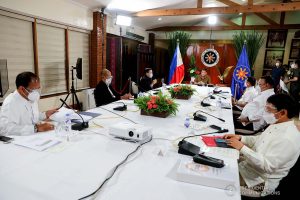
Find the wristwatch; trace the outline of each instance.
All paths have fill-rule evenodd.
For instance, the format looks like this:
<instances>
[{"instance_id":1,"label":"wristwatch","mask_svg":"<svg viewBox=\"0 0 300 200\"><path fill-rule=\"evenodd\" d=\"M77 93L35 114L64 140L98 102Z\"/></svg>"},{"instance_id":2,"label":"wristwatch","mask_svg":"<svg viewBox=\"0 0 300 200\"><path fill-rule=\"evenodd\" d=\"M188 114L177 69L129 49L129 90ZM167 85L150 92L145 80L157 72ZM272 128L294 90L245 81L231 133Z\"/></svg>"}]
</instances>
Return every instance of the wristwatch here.
<instances>
[{"instance_id":1,"label":"wristwatch","mask_svg":"<svg viewBox=\"0 0 300 200\"><path fill-rule=\"evenodd\" d=\"M38 128L36 123L34 126L34 133L37 133L38 132Z\"/></svg>"}]
</instances>

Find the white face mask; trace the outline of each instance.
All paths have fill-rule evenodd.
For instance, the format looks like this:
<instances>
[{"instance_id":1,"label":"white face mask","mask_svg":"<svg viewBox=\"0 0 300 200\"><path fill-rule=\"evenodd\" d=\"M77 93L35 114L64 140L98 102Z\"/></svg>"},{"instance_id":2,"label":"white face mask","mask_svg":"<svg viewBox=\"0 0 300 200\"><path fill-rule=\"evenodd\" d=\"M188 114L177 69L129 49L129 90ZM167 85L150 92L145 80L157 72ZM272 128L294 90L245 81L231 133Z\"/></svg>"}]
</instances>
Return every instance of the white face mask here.
<instances>
[{"instance_id":1,"label":"white face mask","mask_svg":"<svg viewBox=\"0 0 300 200\"><path fill-rule=\"evenodd\" d=\"M105 83L108 85L110 85L112 81L112 78L109 78L105 80Z\"/></svg>"},{"instance_id":2,"label":"white face mask","mask_svg":"<svg viewBox=\"0 0 300 200\"><path fill-rule=\"evenodd\" d=\"M147 75L150 79L151 78L153 77L153 74L151 73Z\"/></svg>"},{"instance_id":3,"label":"white face mask","mask_svg":"<svg viewBox=\"0 0 300 200\"><path fill-rule=\"evenodd\" d=\"M295 64L293 64L295 63L291 64L291 68L294 68L292 69L296 68Z\"/></svg>"},{"instance_id":4,"label":"white face mask","mask_svg":"<svg viewBox=\"0 0 300 200\"><path fill-rule=\"evenodd\" d=\"M278 67L281 65L278 63L276 63L275 66Z\"/></svg>"},{"instance_id":5,"label":"white face mask","mask_svg":"<svg viewBox=\"0 0 300 200\"><path fill-rule=\"evenodd\" d=\"M270 113L265 111L263 115L263 118L267 124L274 124L278 121L275 117L274 113Z\"/></svg>"},{"instance_id":6,"label":"white face mask","mask_svg":"<svg viewBox=\"0 0 300 200\"><path fill-rule=\"evenodd\" d=\"M40 90L32 90L30 93L27 89L25 90L29 93L27 99L28 97L29 101L34 102L38 101L40 98Z\"/></svg>"}]
</instances>

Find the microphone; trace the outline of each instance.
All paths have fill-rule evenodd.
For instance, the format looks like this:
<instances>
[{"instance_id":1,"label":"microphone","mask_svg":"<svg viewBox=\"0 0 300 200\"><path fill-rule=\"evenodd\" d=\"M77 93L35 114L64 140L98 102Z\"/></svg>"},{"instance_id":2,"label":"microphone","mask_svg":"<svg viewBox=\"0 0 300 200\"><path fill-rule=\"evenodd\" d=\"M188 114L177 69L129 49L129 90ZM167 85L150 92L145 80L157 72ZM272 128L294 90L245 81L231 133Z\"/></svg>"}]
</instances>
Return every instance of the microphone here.
<instances>
[{"instance_id":1,"label":"microphone","mask_svg":"<svg viewBox=\"0 0 300 200\"><path fill-rule=\"evenodd\" d=\"M65 105L66 105L67 108L71 109L82 119L82 123L76 123L71 126L72 131L73 130L77 130L80 131L84 129L89 127L89 126L88 122L85 122L83 118L79 113L75 112L75 110L68 105L64 100L60 98L60 101Z\"/></svg>"},{"instance_id":2,"label":"microphone","mask_svg":"<svg viewBox=\"0 0 300 200\"><path fill-rule=\"evenodd\" d=\"M197 112L201 112L215 118L223 122L225 122L225 120L223 119L210 114L201 110L199 110L195 112L194 115L194 116L197 115Z\"/></svg>"},{"instance_id":3,"label":"microphone","mask_svg":"<svg viewBox=\"0 0 300 200\"><path fill-rule=\"evenodd\" d=\"M203 102L205 101L203 100L205 100L210 97L212 96L210 95L206 97L201 101L201 106L204 107L211 106L211 104Z\"/></svg>"},{"instance_id":4,"label":"microphone","mask_svg":"<svg viewBox=\"0 0 300 200\"><path fill-rule=\"evenodd\" d=\"M123 103L123 106L120 106L113 108L114 110L123 111L127 110L127 105L123 102L113 102L116 103Z\"/></svg>"},{"instance_id":5,"label":"microphone","mask_svg":"<svg viewBox=\"0 0 300 200\"><path fill-rule=\"evenodd\" d=\"M101 106L97 107L100 108L114 114L127 120L135 124L139 124L138 123L134 121L119 114L112 111Z\"/></svg>"},{"instance_id":6,"label":"microphone","mask_svg":"<svg viewBox=\"0 0 300 200\"><path fill-rule=\"evenodd\" d=\"M178 153L180 154L192 156L198 155L200 151L200 147L193 144L189 142L188 142L184 140L188 138L195 137L205 135L212 134L228 132L228 129L224 129L214 132L207 133L203 134L200 134L189 136L184 137L180 142L179 140L178 147Z\"/></svg>"}]
</instances>

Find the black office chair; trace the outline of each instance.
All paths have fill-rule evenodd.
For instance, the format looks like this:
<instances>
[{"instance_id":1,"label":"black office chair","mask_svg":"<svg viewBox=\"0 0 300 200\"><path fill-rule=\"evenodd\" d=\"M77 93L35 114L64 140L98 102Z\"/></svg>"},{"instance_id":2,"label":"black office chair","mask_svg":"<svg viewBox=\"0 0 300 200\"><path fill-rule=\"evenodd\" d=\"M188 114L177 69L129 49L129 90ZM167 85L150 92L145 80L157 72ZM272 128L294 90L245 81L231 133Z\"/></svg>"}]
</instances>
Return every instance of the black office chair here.
<instances>
[{"instance_id":1,"label":"black office chair","mask_svg":"<svg viewBox=\"0 0 300 200\"><path fill-rule=\"evenodd\" d=\"M298 157L298 159L294 166L292 167L287 176L282 179L279 184L274 193L267 196L261 197L250 197L242 196L242 200L285 200L292 196L296 198L296 200L298 195L300 199L300 196L298 191L299 189L298 184L294 184L292 183L297 183L300 179L300 157Z\"/></svg>"}]
</instances>

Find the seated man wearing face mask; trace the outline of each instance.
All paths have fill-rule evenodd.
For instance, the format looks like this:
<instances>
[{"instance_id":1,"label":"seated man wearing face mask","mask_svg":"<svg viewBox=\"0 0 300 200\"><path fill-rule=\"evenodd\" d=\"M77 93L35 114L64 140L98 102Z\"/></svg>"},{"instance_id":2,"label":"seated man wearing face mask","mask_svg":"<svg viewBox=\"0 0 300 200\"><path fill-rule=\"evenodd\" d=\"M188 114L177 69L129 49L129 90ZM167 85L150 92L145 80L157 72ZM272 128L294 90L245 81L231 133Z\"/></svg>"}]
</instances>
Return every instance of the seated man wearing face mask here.
<instances>
[{"instance_id":1,"label":"seated man wearing face mask","mask_svg":"<svg viewBox=\"0 0 300 200\"><path fill-rule=\"evenodd\" d=\"M250 102L246 104L242 111L240 116L239 117L234 119L234 123L236 131L236 132L245 133L241 130L257 131L264 127L265 123L262 117L267 98L274 94L274 84L273 79L269 76L262 76L258 82L258 84L260 89L260 93Z\"/></svg>"},{"instance_id":2,"label":"seated man wearing face mask","mask_svg":"<svg viewBox=\"0 0 300 200\"><path fill-rule=\"evenodd\" d=\"M94 94L95 99L97 107L103 105L108 104L115 101L122 99L128 99L132 97L132 95L130 94L126 94L122 96L119 94L112 88L111 83L113 76L112 78L111 73L109 70L105 69L101 72L101 77L102 79L98 84L95 89Z\"/></svg>"},{"instance_id":3,"label":"seated man wearing face mask","mask_svg":"<svg viewBox=\"0 0 300 200\"><path fill-rule=\"evenodd\" d=\"M40 97L40 82L38 76L31 72L24 72L17 75L16 80L16 87L17 89L6 97L3 103L0 114L0 135L28 135L33 134L37 132L41 132L55 129L53 124L47 123L41 123L39 122L49 118L57 110L50 110L44 113L40 113L38 107L38 101Z\"/></svg>"},{"instance_id":4,"label":"seated man wearing face mask","mask_svg":"<svg viewBox=\"0 0 300 200\"><path fill-rule=\"evenodd\" d=\"M141 76L139 88L141 92L145 92L153 89L153 87L157 82L157 80L155 79L153 79L153 72L151 68L146 68L145 70L145 74L142 78Z\"/></svg>"},{"instance_id":5,"label":"seated man wearing face mask","mask_svg":"<svg viewBox=\"0 0 300 200\"><path fill-rule=\"evenodd\" d=\"M287 175L298 159L300 152L300 133L293 121L292 118L299 114L298 106L294 100L289 96L285 94L277 94L269 97L267 100L263 117L266 122L271 125L260 135L256 136L243 136L231 134L226 135L223 137L227 140L227 144L240 151L241 158L239 162L239 167L241 190L241 194L245 196L262 196L272 193L278 186L280 181Z\"/></svg>"}]
</instances>

